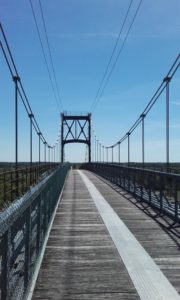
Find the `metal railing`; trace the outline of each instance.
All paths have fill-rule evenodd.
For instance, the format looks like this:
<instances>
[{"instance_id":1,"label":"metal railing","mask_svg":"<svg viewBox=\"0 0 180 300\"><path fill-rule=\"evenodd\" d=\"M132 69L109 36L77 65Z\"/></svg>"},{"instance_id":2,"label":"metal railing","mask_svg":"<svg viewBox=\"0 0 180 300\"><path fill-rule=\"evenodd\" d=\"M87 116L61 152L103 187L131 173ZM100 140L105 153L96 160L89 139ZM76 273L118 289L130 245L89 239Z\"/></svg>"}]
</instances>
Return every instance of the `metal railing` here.
<instances>
[{"instance_id":1,"label":"metal railing","mask_svg":"<svg viewBox=\"0 0 180 300\"><path fill-rule=\"evenodd\" d=\"M48 172L50 172L59 165L56 163L48 163L44 164L43 163L35 165L18 168L17 170L13 168L7 171L4 171L0 173L0 210L4 208L4 210L8 206L16 199L23 195L29 188L31 186L32 186L42 179L43 176L47 176Z\"/></svg>"},{"instance_id":2,"label":"metal railing","mask_svg":"<svg viewBox=\"0 0 180 300\"><path fill-rule=\"evenodd\" d=\"M94 172L125 190L141 201L144 201L156 209L161 213L168 216L175 222L180 222L180 175L172 174L161 172L148 170L116 165L116 164L97 163L83 164L82 168Z\"/></svg>"},{"instance_id":3,"label":"metal railing","mask_svg":"<svg viewBox=\"0 0 180 300\"><path fill-rule=\"evenodd\" d=\"M6 300L11 299L21 300L23 298L33 274L34 268L42 247L48 227L60 193L63 187L66 176L70 166L69 164L63 164L63 165L55 169L35 186L30 189L22 198L16 201L2 213L0 213L0 299Z\"/></svg>"},{"instance_id":4,"label":"metal railing","mask_svg":"<svg viewBox=\"0 0 180 300\"><path fill-rule=\"evenodd\" d=\"M120 164L115 162L112 164L118 164L122 166L132 167L133 168L144 169L148 170L157 171L165 173L180 174L180 163L169 163L168 168L166 163L137 163L133 162L128 164L129 163L122 163Z\"/></svg>"}]
</instances>

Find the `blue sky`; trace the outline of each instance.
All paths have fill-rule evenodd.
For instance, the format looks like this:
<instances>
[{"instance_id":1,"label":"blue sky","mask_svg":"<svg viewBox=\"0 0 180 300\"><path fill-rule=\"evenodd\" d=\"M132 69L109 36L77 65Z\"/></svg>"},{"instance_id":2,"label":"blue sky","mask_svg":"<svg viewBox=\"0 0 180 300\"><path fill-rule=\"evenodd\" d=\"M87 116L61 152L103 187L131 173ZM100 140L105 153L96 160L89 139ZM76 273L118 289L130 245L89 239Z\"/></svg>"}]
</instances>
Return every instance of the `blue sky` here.
<instances>
[{"instance_id":1,"label":"blue sky","mask_svg":"<svg viewBox=\"0 0 180 300\"><path fill-rule=\"evenodd\" d=\"M180 0L160 0L148 1L144 0L112 76L93 114L93 124L98 137L104 145L110 145L127 132L129 128L139 115L166 74L179 52L180 40ZM51 1L42 0L43 9L59 87L62 96L63 108L68 111L89 111L94 99L128 6L130 1L124 0L55 0ZM23 83L34 113L42 131L51 145L57 140L59 129L59 111L54 98L42 54L35 26L29 1L0 0L0 18L5 31ZM2 88L1 93L0 115L1 139L3 143L0 160L14 160L14 104L13 99L14 87L2 58L0 64L1 71L0 80ZM165 95L163 95L147 119L145 131L146 146L145 161L165 161ZM170 88L170 117L171 123L170 134L171 140L170 155L171 161L179 161L180 133L180 124L179 120L180 112L180 77L178 72ZM29 160L29 122L21 106L19 123L20 131L20 160ZM85 146L71 144L66 147L66 159L72 161L84 160L85 154ZM131 157L133 161L141 159L140 154L141 145L140 140L140 131L136 131L132 137L131 146ZM37 0L32 0L47 55L48 55L39 7ZM138 0L134 0L131 13L128 20L128 25L139 2ZM33 159L36 160L37 139L34 135L34 148ZM127 161L126 148L126 142L122 151L122 159ZM126 26L119 44L120 48L127 27Z\"/></svg>"}]
</instances>

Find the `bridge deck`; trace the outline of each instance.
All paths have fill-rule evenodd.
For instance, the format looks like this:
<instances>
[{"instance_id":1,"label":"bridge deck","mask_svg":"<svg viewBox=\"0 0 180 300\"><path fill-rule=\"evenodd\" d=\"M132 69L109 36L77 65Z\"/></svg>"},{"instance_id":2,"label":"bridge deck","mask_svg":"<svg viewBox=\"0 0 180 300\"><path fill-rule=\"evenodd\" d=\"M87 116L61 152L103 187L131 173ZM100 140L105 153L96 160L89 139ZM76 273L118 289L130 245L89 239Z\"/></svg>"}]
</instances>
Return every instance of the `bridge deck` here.
<instances>
[{"instance_id":1,"label":"bridge deck","mask_svg":"<svg viewBox=\"0 0 180 300\"><path fill-rule=\"evenodd\" d=\"M130 195L124 195L123 191L119 190L120 193L91 173L83 171L94 184L119 217L130 230L143 247L149 254L162 271L172 285L172 296L163 297L159 296L159 292L165 293L163 281L159 285L159 291L157 292L152 283L147 285L145 278L140 278L141 268L144 264L144 269L146 269L146 258L142 255L142 263L138 264L138 257L134 256L132 248L132 262L137 262L135 266L139 273L130 270L126 264L125 253L119 254L117 245L108 230L107 225L94 202L88 189L78 171L71 171L66 182L64 190L59 204L57 210L48 241L32 299L44 299L82 300L97 299L95 300L110 299L114 300L123 299L143 299L144 292L144 299L180 299L176 294L175 289L180 293L180 256L178 238L172 233L161 226L140 208L126 199ZM153 289L157 294L157 298L148 297ZM139 279L137 281L141 285L140 289L136 284L136 275ZM149 272L154 271L154 267L150 265ZM128 236L124 236L124 244ZM128 252L133 244L129 244ZM149 208L146 212L153 213ZM111 212L109 212L109 219L111 219ZM117 239L121 238L118 234Z\"/></svg>"}]
</instances>

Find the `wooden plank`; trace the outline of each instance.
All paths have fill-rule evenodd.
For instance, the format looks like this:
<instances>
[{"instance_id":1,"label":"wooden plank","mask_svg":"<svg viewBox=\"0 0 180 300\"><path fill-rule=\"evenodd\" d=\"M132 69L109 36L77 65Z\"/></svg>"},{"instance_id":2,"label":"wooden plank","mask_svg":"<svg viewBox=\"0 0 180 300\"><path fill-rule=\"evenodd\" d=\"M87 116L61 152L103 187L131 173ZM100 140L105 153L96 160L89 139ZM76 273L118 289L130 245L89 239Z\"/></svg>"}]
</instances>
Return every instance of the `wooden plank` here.
<instances>
[{"instance_id":1,"label":"wooden plank","mask_svg":"<svg viewBox=\"0 0 180 300\"><path fill-rule=\"evenodd\" d=\"M125 299L134 300L139 298L124 265L94 204L84 184L76 171L71 171L67 181L65 187L60 204L58 208L48 242L33 296L33 299L49 299L68 300L85 299L83 300L94 299L98 300L107 299Z\"/></svg>"},{"instance_id":2,"label":"wooden plank","mask_svg":"<svg viewBox=\"0 0 180 300\"><path fill-rule=\"evenodd\" d=\"M167 219L167 221L160 216L150 208L146 209L147 205L142 203L143 204L137 204L137 200L119 188L114 187L114 185L109 183L107 185L105 180L102 180L97 176L92 173L85 171L85 173L98 189L103 196L108 202L122 220L131 231L141 244L154 260L158 264L162 271L179 293L180 293L180 241L178 235L180 232L180 227L176 227L176 231L168 229L169 224ZM160 222L167 225L165 228L157 222ZM149 211L151 216L151 217L146 213ZM154 220L152 216L157 216Z\"/></svg>"},{"instance_id":3,"label":"wooden plank","mask_svg":"<svg viewBox=\"0 0 180 300\"><path fill-rule=\"evenodd\" d=\"M136 291L109 235L86 188L76 171L72 171L69 176L57 212L48 242L43 261L34 292L33 299L84 300L94 299L98 300L139 299ZM131 195L116 187L108 185L93 174L89 172L85 172L127 226L158 265L174 287L180 294L180 251L179 238L171 231L161 226L146 213L148 213L159 221L160 217L150 208L145 204L137 202ZM165 224L166 220L161 219L162 223ZM178 227L175 232L180 232Z\"/></svg>"}]
</instances>

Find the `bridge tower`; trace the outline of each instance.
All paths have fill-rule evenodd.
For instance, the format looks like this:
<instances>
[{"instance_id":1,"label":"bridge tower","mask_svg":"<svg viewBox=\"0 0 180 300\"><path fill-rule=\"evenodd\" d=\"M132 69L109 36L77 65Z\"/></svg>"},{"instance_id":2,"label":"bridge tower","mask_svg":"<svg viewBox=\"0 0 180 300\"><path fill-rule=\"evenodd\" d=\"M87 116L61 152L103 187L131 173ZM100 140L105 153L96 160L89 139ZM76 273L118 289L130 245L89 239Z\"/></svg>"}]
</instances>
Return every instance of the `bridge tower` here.
<instances>
[{"instance_id":1,"label":"bridge tower","mask_svg":"<svg viewBox=\"0 0 180 300\"><path fill-rule=\"evenodd\" d=\"M88 147L88 159L90 163L91 161L91 113L83 114L78 114L78 115L65 112L61 114L61 162L64 162L64 148L65 144L72 143L83 143L87 145Z\"/></svg>"}]
</instances>

